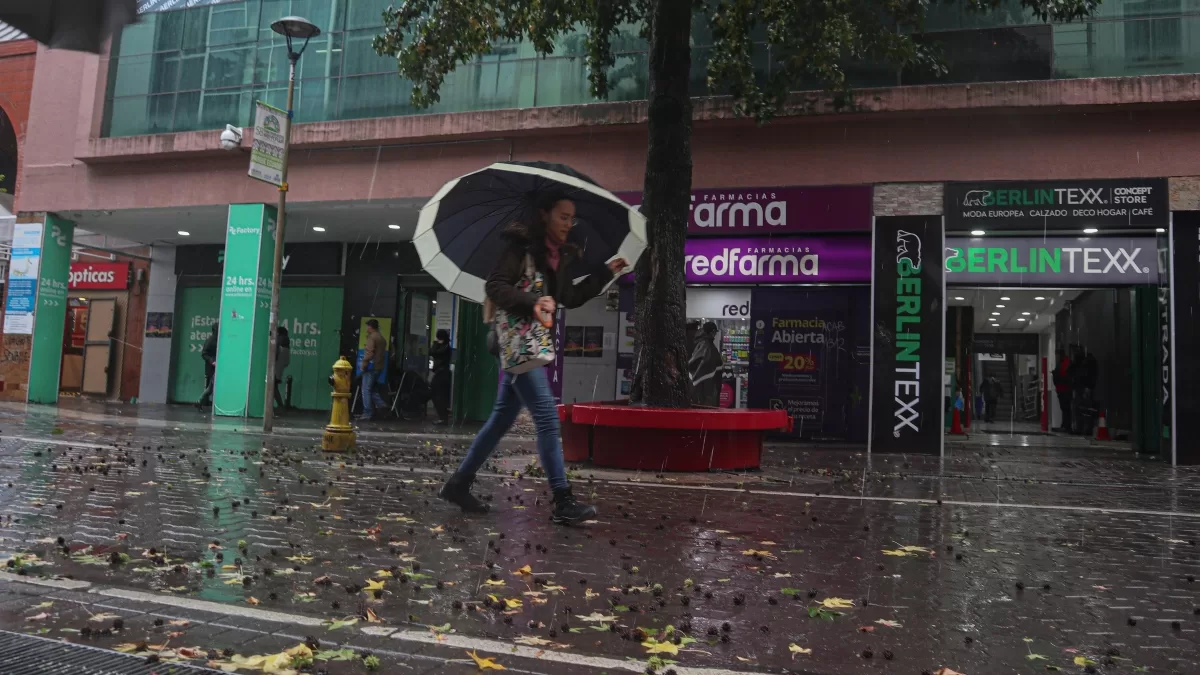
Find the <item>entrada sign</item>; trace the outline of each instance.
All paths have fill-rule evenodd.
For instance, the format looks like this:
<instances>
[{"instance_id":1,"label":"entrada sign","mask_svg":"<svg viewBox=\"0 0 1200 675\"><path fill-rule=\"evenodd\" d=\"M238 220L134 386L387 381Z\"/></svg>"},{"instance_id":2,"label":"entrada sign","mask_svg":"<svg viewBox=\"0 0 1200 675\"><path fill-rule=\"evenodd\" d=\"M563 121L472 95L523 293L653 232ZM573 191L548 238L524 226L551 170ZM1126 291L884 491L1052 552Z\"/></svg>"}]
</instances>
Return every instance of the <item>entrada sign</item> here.
<instances>
[{"instance_id":1,"label":"entrada sign","mask_svg":"<svg viewBox=\"0 0 1200 675\"><path fill-rule=\"evenodd\" d=\"M1169 203L1166 179L1121 179L1117 180L983 183L949 183L945 185L944 202L947 227L952 230L985 229L1002 231L1071 229L1076 230L1086 227L1133 229L1165 227L1168 221Z\"/></svg>"},{"instance_id":2,"label":"entrada sign","mask_svg":"<svg viewBox=\"0 0 1200 675\"><path fill-rule=\"evenodd\" d=\"M950 283L991 283L1048 284L1086 286L1157 284L1159 279L1156 239L1150 238L1125 238L1103 237L1079 238L947 238L943 265Z\"/></svg>"}]
</instances>

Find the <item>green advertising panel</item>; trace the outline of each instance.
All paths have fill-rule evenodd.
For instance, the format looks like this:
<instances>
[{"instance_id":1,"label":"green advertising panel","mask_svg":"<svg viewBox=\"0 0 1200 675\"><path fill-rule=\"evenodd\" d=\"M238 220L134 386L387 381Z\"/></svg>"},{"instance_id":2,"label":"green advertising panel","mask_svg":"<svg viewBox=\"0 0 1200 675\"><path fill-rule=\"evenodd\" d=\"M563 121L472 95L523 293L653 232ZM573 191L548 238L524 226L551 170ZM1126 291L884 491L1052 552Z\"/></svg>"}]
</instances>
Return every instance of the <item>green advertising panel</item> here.
<instances>
[{"instance_id":1,"label":"green advertising panel","mask_svg":"<svg viewBox=\"0 0 1200 675\"><path fill-rule=\"evenodd\" d=\"M327 379L339 354L339 332L342 311L343 291L342 287L284 287L281 292L280 307L280 324L289 330L291 342L290 364L283 374L284 380L291 376L293 382L292 405L300 409L329 410L330 400ZM178 403L193 403L198 401L204 389L204 367L201 350L219 314L221 289L216 287L201 287L180 289L176 314L177 326L172 347L172 378L171 401Z\"/></svg>"},{"instance_id":2,"label":"green advertising panel","mask_svg":"<svg viewBox=\"0 0 1200 675\"><path fill-rule=\"evenodd\" d=\"M263 204L231 204L229 209L222 288L218 353L213 412L220 416L261 416L266 392L265 382L269 336L269 316L276 208Z\"/></svg>"},{"instance_id":3,"label":"green advertising panel","mask_svg":"<svg viewBox=\"0 0 1200 675\"><path fill-rule=\"evenodd\" d=\"M48 213L42 233L36 304L28 389L28 402L57 404L67 300L67 291L74 226L72 222Z\"/></svg>"}]
</instances>

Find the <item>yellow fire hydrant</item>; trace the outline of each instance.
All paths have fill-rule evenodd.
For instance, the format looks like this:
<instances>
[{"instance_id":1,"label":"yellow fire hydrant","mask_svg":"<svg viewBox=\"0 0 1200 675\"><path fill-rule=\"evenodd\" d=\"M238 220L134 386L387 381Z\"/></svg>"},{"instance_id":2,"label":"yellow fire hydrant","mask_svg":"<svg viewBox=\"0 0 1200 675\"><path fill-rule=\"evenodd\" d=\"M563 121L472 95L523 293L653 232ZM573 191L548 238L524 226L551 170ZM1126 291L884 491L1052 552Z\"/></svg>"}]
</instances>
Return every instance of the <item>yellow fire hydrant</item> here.
<instances>
[{"instance_id":1,"label":"yellow fire hydrant","mask_svg":"<svg viewBox=\"0 0 1200 675\"><path fill-rule=\"evenodd\" d=\"M322 449L326 451L339 452L354 450L356 446L356 434L350 424L350 403L353 366L343 356L333 366L333 375L328 379L333 389L331 415L330 423L326 426L322 441Z\"/></svg>"}]
</instances>

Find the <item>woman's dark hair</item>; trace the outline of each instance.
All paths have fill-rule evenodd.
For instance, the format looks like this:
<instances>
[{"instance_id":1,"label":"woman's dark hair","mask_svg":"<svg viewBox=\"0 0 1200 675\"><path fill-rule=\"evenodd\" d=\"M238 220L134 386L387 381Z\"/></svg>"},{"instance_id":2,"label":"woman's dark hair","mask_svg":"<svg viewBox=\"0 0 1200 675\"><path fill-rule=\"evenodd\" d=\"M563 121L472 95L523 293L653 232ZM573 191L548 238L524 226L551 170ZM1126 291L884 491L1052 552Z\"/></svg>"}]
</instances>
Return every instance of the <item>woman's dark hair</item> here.
<instances>
[{"instance_id":1,"label":"woman's dark hair","mask_svg":"<svg viewBox=\"0 0 1200 675\"><path fill-rule=\"evenodd\" d=\"M444 341L449 342L450 337L447 329L439 329L436 334L436 339Z\"/></svg>"}]
</instances>

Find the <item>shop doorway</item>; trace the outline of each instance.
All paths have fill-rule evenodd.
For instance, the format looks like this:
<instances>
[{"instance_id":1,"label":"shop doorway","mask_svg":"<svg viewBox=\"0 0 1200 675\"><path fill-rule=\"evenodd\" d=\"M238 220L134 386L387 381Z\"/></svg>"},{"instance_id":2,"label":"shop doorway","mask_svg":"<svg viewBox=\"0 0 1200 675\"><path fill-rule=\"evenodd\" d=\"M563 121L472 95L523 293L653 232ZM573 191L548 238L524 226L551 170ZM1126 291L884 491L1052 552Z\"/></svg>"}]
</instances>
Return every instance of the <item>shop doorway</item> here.
<instances>
[{"instance_id":1,"label":"shop doorway","mask_svg":"<svg viewBox=\"0 0 1200 675\"><path fill-rule=\"evenodd\" d=\"M82 394L107 396L111 387L110 377L114 352L113 345L118 313L116 298L105 298L69 297L66 316L60 382L60 391L65 394Z\"/></svg>"},{"instance_id":2,"label":"shop doorway","mask_svg":"<svg viewBox=\"0 0 1200 675\"><path fill-rule=\"evenodd\" d=\"M1152 454L1169 453L1163 415L1165 399L1159 375L1163 332L1170 325L1161 318L1158 288L1150 285L1094 288L987 288L950 285L947 290L946 371L948 434L953 434L953 419L956 408L964 430L970 434L1053 438L1045 443L1060 447L1094 446Z\"/></svg>"}]
</instances>

